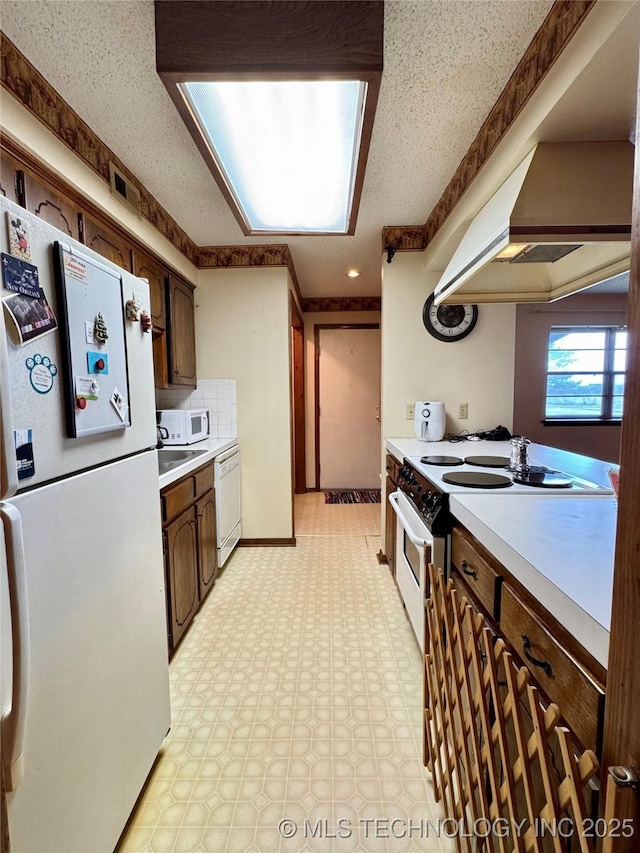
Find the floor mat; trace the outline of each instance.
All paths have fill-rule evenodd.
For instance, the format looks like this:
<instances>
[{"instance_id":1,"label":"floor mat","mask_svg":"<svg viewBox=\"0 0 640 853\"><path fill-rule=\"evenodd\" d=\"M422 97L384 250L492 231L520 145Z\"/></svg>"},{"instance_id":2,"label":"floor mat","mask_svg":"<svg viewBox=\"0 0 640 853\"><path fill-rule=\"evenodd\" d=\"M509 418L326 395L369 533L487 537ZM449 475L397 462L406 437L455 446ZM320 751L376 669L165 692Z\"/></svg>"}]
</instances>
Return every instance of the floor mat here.
<instances>
[{"instance_id":1,"label":"floor mat","mask_svg":"<svg viewBox=\"0 0 640 853\"><path fill-rule=\"evenodd\" d=\"M340 490L338 491L324 491L325 503L342 504L371 503L381 503L381 490Z\"/></svg>"}]
</instances>

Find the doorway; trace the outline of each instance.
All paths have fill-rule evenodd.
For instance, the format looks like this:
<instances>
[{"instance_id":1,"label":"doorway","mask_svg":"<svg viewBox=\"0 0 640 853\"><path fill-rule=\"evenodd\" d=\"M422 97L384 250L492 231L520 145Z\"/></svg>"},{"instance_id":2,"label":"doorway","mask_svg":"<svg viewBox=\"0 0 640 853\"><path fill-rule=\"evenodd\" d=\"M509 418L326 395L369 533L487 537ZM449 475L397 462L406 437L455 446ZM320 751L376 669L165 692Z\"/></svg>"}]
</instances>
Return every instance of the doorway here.
<instances>
[{"instance_id":1,"label":"doorway","mask_svg":"<svg viewBox=\"0 0 640 853\"><path fill-rule=\"evenodd\" d=\"M380 439L381 334L379 324L328 324L314 326L315 352L315 475L316 489L380 489Z\"/></svg>"},{"instance_id":2,"label":"doorway","mask_svg":"<svg viewBox=\"0 0 640 853\"><path fill-rule=\"evenodd\" d=\"M301 494L307 492L306 481L305 395L304 372L304 324L303 319L292 293L290 291L290 318L291 336L290 347L292 418L292 453L293 469L292 474L294 494Z\"/></svg>"}]
</instances>

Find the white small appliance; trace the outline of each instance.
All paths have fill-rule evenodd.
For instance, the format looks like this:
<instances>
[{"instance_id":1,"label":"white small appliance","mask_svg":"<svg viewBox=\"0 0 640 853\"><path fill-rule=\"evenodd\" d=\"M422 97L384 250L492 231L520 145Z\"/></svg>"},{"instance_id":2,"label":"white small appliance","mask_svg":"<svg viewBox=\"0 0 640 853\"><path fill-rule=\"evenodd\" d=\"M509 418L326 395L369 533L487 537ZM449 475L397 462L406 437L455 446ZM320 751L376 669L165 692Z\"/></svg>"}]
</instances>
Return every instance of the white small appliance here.
<instances>
[{"instance_id":1,"label":"white small appliance","mask_svg":"<svg viewBox=\"0 0 640 853\"><path fill-rule=\"evenodd\" d=\"M209 411L202 409L177 409L175 410L160 410L156 413L159 417L158 424L164 445L188 445L206 439L209 435Z\"/></svg>"},{"instance_id":2,"label":"white small appliance","mask_svg":"<svg viewBox=\"0 0 640 853\"><path fill-rule=\"evenodd\" d=\"M445 432L445 423L446 419L445 406L443 402L423 402L419 401L415 403L414 414L414 421L416 438L423 441L441 441Z\"/></svg>"}]
</instances>

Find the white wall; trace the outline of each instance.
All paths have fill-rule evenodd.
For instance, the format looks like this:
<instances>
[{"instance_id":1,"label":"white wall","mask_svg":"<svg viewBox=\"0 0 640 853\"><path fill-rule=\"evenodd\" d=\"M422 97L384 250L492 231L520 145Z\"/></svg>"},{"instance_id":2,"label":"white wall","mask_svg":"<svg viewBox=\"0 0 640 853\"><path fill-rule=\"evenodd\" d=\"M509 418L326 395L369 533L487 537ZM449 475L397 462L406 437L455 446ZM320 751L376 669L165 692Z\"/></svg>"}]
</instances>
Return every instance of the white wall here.
<instances>
[{"instance_id":1,"label":"white wall","mask_svg":"<svg viewBox=\"0 0 640 853\"><path fill-rule=\"evenodd\" d=\"M196 332L198 377L225 376L236 379L236 394L238 437L241 451L242 535L244 539L290 538L292 534L292 494L290 398L288 272L285 267L252 269L201 270L196 291Z\"/></svg>"},{"instance_id":2,"label":"white wall","mask_svg":"<svg viewBox=\"0 0 640 853\"><path fill-rule=\"evenodd\" d=\"M445 402L447 417L446 431L488 429L500 424L511 428L513 413L513 391L515 324L515 305L480 305L477 325L468 337L458 342L439 342L428 333L422 322L422 312L425 301L441 275L425 268L424 253L397 253L391 264L383 264L382 315L382 403L383 433L385 437L413 437L413 422L406 420L406 405L415 401L431 399ZM458 403L468 403L469 415L468 420L458 420Z\"/></svg>"}]
</instances>

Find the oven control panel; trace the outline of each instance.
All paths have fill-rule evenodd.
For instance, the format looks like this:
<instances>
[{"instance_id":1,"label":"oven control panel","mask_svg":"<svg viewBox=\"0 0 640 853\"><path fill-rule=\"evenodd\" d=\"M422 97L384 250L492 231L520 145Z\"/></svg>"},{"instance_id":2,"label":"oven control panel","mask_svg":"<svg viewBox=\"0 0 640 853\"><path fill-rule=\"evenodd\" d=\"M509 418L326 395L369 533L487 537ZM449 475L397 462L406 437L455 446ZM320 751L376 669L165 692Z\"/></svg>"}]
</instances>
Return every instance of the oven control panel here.
<instances>
[{"instance_id":1,"label":"oven control panel","mask_svg":"<svg viewBox=\"0 0 640 853\"><path fill-rule=\"evenodd\" d=\"M397 486L409 498L433 535L444 535L450 532L452 528L452 521L448 505L448 495L438 490L406 460L399 470L397 478Z\"/></svg>"}]
</instances>

